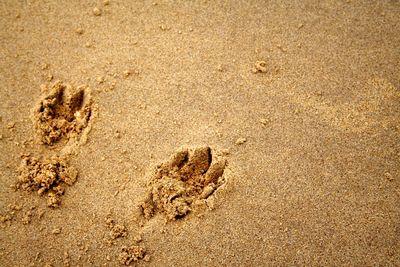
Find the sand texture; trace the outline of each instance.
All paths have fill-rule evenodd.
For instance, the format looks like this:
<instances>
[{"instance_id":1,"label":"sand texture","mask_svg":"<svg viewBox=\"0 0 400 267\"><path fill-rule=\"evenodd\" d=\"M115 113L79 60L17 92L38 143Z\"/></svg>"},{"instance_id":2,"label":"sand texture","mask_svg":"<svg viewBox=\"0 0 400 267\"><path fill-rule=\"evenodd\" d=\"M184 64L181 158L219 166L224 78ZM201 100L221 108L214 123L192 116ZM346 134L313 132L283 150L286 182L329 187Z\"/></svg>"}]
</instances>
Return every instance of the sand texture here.
<instances>
[{"instance_id":1,"label":"sand texture","mask_svg":"<svg viewBox=\"0 0 400 267\"><path fill-rule=\"evenodd\" d=\"M395 0L381 1L260 1L171 1L75 0L69 1L3 0L0 6L0 266L368 266L400 266L400 2Z\"/></svg>"}]
</instances>

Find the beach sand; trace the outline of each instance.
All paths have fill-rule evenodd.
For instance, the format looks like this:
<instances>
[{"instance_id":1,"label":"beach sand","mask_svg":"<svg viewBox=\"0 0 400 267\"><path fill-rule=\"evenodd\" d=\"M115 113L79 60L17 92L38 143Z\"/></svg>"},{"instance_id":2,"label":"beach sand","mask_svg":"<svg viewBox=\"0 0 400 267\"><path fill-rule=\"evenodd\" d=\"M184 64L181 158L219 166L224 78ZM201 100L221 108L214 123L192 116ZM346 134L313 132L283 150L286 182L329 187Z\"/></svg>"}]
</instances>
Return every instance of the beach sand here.
<instances>
[{"instance_id":1,"label":"beach sand","mask_svg":"<svg viewBox=\"0 0 400 267\"><path fill-rule=\"evenodd\" d=\"M21 1L5 0L0 5L0 266L118 266L125 264L144 266L400 266L400 1L386 1L106 1Z\"/></svg>"}]
</instances>

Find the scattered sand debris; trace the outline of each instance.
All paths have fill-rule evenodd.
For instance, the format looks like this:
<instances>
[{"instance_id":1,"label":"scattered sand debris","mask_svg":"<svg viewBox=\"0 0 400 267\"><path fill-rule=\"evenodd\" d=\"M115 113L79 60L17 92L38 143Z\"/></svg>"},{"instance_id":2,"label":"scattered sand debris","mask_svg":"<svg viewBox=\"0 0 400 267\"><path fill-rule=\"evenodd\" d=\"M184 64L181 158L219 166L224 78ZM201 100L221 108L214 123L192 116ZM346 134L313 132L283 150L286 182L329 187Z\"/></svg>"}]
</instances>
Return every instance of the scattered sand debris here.
<instances>
[{"instance_id":1,"label":"scattered sand debris","mask_svg":"<svg viewBox=\"0 0 400 267\"><path fill-rule=\"evenodd\" d=\"M76 182L78 174L77 170L69 165L66 160L55 156L53 157L40 160L34 157L28 156L22 156L22 162L18 170L19 174L16 186L17 190L19 188L30 191L35 191L40 195L47 194L47 203L49 207L55 208L60 206L61 201L61 197L64 193L64 189L65 185L71 186Z\"/></svg>"},{"instance_id":2,"label":"scattered sand debris","mask_svg":"<svg viewBox=\"0 0 400 267\"><path fill-rule=\"evenodd\" d=\"M107 216L106 220L106 224L107 226L110 231L110 237L113 241L114 240L121 237L126 237L128 234L127 228L124 225L118 224L112 219L111 220L110 216Z\"/></svg>"},{"instance_id":3,"label":"scattered sand debris","mask_svg":"<svg viewBox=\"0 0 400 267\"><path fill-rule=\"evenodd\" d=\"M267 67L267 63L264 61L256 61L256 62L252 70L253 73L258 73L258 72L262 73L266 73L268 71Z\"/></svg>"},{"instance_id":4,"label":"scattered sand debris","mask_svg":"<svg viewBox=\"0 0 400 267\"><path fill-rule=\"evenodd\" d=\"M192 150L184 149L175 153L170 160L158 166L154 175L150 180L149 189L145 201L140 205L145 218L149 219L157 213L163 213L168 221L179 219L187 215L191 210L195 202L203 200L213 194L218 187L225 183L225 179L223 175L226 165L226 160L223 158L219 158L212 154L210 147L199 147Z\"/></svg>"},{"instance_id":5,"label":"scattered sand debris","mask_svg":"<svg viewBox=\"0 0 400 267\"><path fill-rule=\"evenodd\" d=\"M237 145L241 145L247 142L247 138L241 137L237 139L235 143Z\"/></svg>"},{"instance_id":6,"label":"scattered sand debris","mask_svg":"<svg viewBox=\"0 0 400 267\"><path fill-rule=\"evenodd\" d=\"M83 85L75 88L60 81L56 81L50 89L44 89L49 92L45 95L44 95L34 109L33 119L38 136L43 144L52 145L64 138L68 139L79 136L79 135L88 125L92 113L90 92Z\"/></svg>"},{"instance_id":7,"label":"scattered sand debris","mask_svg":"<svg viewBox=\"0 0 400 267\"><path fill-rule=\"evenodd\" d=\"M33 206L31 208L24 213L22 219L22 223L25 225L30 224L33 214L33 210L37 207Z\"/></svg>"},{"instance_id":8,"label":"scattered sand debris","mask_svg":"<svg viewBox=\"0 0 400 267\"><path fill-rule=\"evenodd\" d=\"M133 245L135 246L126 247L122 247L121 252L118 256L119 263L127 266L131 264L132 262L136 262L142 259L146 261L150 261L150 257L146 254L146 250L144 247Z\"/></svg>"},{"instance_id":9,"label":"scattered sand debris","mask_svg":"<svg viewBox=\"0 0 400 267\"><path fill-rule=\"evenodd\" d=\"M101 16L102 14L102 10L96 7L93 9L93 14L96 16Z\"/></svg>"},{"instance_id":10,"label":"scattered sand debris","mask_svg":"<svg viewBox=\"0 0 400 267\"><path fill-rule=\"evenodd\" d=\"M17 212L21 211L22 210L22 206L17 204L10 204L7 206L7 210L4 213L0 214L0 223L4 224L5 223L10 223L15 217Z\"/></svg>"}]
</instances>

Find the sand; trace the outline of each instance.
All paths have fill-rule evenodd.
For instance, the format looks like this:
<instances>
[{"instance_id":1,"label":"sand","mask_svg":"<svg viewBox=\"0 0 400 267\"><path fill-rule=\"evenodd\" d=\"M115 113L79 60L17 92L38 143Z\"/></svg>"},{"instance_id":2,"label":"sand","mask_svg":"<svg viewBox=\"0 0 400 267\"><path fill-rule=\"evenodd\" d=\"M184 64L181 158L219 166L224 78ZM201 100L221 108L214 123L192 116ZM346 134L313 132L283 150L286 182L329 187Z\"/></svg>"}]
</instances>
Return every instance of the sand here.
<instances>
[{"instance_id":1,"label":"sand","mask_svg":"<svg viewBox=\"0 0 400 267\"><path fill-rule=\"evenodd\" d=\"M400 48L400 3L396 1L144 1L7 1L0 2L0 266L379 266L400 266Z\"/></svg>"}]
</instances>

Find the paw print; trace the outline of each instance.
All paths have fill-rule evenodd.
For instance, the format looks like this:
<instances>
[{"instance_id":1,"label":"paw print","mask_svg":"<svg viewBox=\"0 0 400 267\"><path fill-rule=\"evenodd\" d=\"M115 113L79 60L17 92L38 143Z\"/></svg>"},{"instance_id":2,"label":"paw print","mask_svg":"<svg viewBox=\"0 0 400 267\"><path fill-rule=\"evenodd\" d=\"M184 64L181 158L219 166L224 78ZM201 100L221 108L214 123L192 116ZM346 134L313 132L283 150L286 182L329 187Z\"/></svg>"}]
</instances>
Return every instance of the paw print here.
<instances>
[{"instance_id":1,"label":"paw print","mask_svg":"<svg viewBox=\"0 0 400 267\"><path fill-rule=\"evenodd\" d=\"M69 139L80 134L87 126L91 117L91 100L89 95L83 87L74 88L59 81L58 80L50 89L48 94L44 96L34 109L34 113L33 115L35 127L41 142L48 145L52 145L62 139Z\"/></svg>"},{"instance_id":2,"label":"paw print","mask_svg":"<svg viewBox=\"0 0 400 267\"><path fill-rule=\"evenodd\" d=\"M222 185L225 181L223 176L226 165L226 160L222 158L217 158L212 154L211 147L199 147L192 150L184 149L177 152L167 162L160 164L151 180L148 193L145 201L141 206L143 213L146 218L151 218L157 213L161 213L165 214L168 220L175 220L185 216L193 209L193 205L196 201L206 199L212 195L218 187Z\"/></svg>"}]
</instances>

